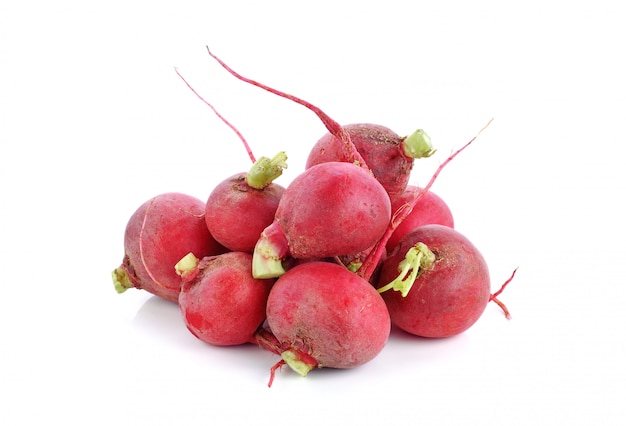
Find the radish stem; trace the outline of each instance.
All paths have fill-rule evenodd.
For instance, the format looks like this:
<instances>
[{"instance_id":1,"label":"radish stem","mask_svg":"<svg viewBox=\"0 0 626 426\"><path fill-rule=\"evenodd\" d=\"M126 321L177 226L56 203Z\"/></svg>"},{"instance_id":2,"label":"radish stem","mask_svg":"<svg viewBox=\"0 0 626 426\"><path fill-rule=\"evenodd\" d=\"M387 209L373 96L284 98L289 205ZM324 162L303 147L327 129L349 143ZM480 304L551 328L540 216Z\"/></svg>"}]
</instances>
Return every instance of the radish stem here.
<instances>
[{"instance_id":1,"label":"radish stem","mask_svg":"<svg viewBox=\"0 0 626 426\"><path fill-rule=\"evenodd\" d=\"M402 148L403 152L407 157L417 159L431 157L436 151L432 145L431 140L424 130L419 129L402 140Z\"/></svg>"},{"instance_id":2,"label":"radish stem","mask_svg":"<svg viewBox=\"0 0 626 426\"><path fill-rule=\"evenodd\" d=\"M249 186L258 189L262 189L271 183L282 174L284 169L287 168L287 155L282 151L272 158L264 157L259 158L253 165L246 176L246 181Z\"/></svg>"},{"instance_id":3,"label":"radish stem","mask_svg":"<svg viewBox=\"0 0 626 426\"><path fill-rule=\"evenodd\" d=\"M399 274L394 280L377 290L381 293L391 289L401 292L402 297L406 297L408 293L411 289L416 279L420 276L423 271L431 268L436 259L434 254L425 244L418 242L406 252L405 258L398 266Z\"/></svg>"}]
</instances>

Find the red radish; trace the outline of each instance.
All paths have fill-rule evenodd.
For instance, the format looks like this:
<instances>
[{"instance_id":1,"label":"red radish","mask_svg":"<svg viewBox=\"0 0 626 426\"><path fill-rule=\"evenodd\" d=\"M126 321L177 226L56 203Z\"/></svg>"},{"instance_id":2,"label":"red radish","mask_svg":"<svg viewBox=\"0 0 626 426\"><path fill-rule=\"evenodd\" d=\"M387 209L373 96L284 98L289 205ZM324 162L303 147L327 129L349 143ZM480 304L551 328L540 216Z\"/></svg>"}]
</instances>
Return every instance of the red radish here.
<instances>
[{"instance_id":1,"label":"red radish","mask_svg":"<svg viewBox=\"0 0 626 426\"><path fill-rule=\"evenodd\" d=\"M218 184L209 195L206 205L206 213L205 218L208 229L217 241L230 250L252 253L257 242L263 230L272 223L281 198L286 188L271 181L282 173L282 169L286 167L286 155L281 152L271 160L265 157L260 158L253 166L249 172L236 174Z\"/></svg>"},{"instance_id":2,"label":"red radish","mask_svg":"<svg viewBox=\"0 0 626 426\"><path fill-rule=\"evenodd\" d=\"M431 191L425 191L421 188L409 184L404 193L391 203L393 212L408 204L419 195L419 198L408 216L399 224L387 242L387 251L391 251L402 237L417 227L429 224L439 224L454 228L454 222L452 213L450 209L443 199ZM418 193L423 192L423 194Z\"/></svg>"},{"instance_id":3,"label":"red radish","mask_svg":"<svg viewBox=\"0 0 626 426\"><path fill-rule=\"evenodd\" d=\"M387 341L390 333L390 317L384 302L372 285L340 265L326 262L307 262L292 268L277 280L270 292L267 303L267 323L275 341L271 346L277 346L273 350L280 353L284 362L304 377L312 368L351 368L367 363L380 353ZM267 338L260 337L262 341L267 342Z\"/></svg>"},{"instance_id":4,"label":"red radish","mask_svg":"<svg viewBox=\"0 0 626 426\"><path fill-rule=\"evenodd\" d=\"M401 137L390 129L381 125L366 123L344 125L344 129L349 135L356 148L364 158L373 174L381 183L388 193L392 202L405 191L413 166L414 159L428 157L434 153L429 137L422 130L418 130L408 137ZM323 162L334 161L349 161L345 154L344 144L341 140L331 134L327 133L317 142L311 150L306 163L307 168Z\"/></svg>"},{"instance_id":5,"label":"red radish","mask_svg":"<svg viewBox=\"0 0 626 426\"><path fill-rule=\"evenodd\" d=\"M265 319L265 310L267 298L274 280L270 279L254 279L251 274L252 254L240 252L229 252L216 256L206 257L201 260L192 255L185 256L176 267L183 281L179 298L179 306L186 325L190 332L205 343L223 346L238 345L248 342Z\"/></svg>"},{"instance_id":6,"label":"red radish","mask_svg":"<svg viewBox=\"0 0 626 426\"><path fill-rule=\"evenodd\" d=\"M380 274L378 287L387 305L393 324L405 331L418 336L437 338L452 336L464 332L478 320L490 300L490 280L489 271L485 260L477 248L464 236L456 230L443 225L433 224L417 228L402 238L394 250L384 262Z\"/></svg>"},{"instance_id":7,"label":"red radish","mask_svg":"<svg viewBox=\"0 0 626 426\"><path fill-rule=\"evenodd\" d=\"M211 193L206 205L206 223L209 230L216 240L230 250L235 251L253 252L255 244L264 228L271 224L281 196L285 188L273 182L287 166L286 161L287 157L285 153L281 152L271 159L263 157L257 161L246 140L236 127L229 122L218 112L216 108L202 97L187 81L176 68L177 74L194 94L204 103L227 125L235 132L242 142L253 164L252 168L246 173L241 173L234 175L218 184Z\"/></svg>"},{"instance_id":8,"label":"red radish","mask_svg":"<svg viewBox=\"0 0 626 426\"><path fill-rule=\"evenodd\" d=\"M130 218L127 224L124 236L124 257L121 265L113 271L112 275L116 290L120 293L132 287L145 290L170 301L178 301L181 281L174 268L177 262L190 251L196 256L201 257L222 253L226 250L215 240L207 229L204 217L205 203L192 196L174 192L157 195L141 205Z\"/></svg>"},{"instance_id":9,"label":"red radish","mask_svg":"<svg viewBox=\"0 0 626 426\"><path fill-rule=\"evenodd\" d=\"M391 207L389 197L380 183L370 174L361 168L350 163L330 162L313 166L296 177L286 189L279 204L274 221L261 235L254 250L253 275L258 278L268 278L280 276L284 271L281 261L289 255L295 258L324 258L358 253L371 247L381 238L388 226L391 216Z\"/></svg>"}]
</instances>

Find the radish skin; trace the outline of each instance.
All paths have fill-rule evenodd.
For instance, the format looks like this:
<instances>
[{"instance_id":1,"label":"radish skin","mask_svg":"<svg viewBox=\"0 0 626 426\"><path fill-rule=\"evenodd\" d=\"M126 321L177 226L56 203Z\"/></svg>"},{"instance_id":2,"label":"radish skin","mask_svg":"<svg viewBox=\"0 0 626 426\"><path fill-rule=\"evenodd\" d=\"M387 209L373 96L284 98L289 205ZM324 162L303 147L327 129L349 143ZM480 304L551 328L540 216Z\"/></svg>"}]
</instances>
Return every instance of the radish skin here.
<instances>
[{"instance_id":1,"label":"radish skin","mask_svg":"<svg viewBox=\"0 0 626 426\"><path fill-rule=\"evenodd\" d=\"M270 292L267 303L267 323L275 339L273 351L281 353L282 360L304 377L314 368L353 368L371 361L384 347L389 337L391 325L388 311L383 300L371 284L339 265L326 262L307 262L294 267L278 279Z\"/></svg>"},{"instance_id":2,"label":"radish skin","mask_svg":"<svg viewBox=\"0 0 626 426\"><path fill-rule=\"evenodd\" d=\"M354 254L370 248L381 238L388 226L391 216L391 205L388 195L380 183L370 174L361 168L350 163L330 162L313 166L295 178L285 191L281 199L273 222L261 235L254 250L253 275L258 278L266 278L277 277L284 273L281 263L288 255L298 259L315 258L323 258Z\"/></svg>"},{"instance_id":3,"label":"radish skin","mask_svg":"<svg viewBox=\"0 0 626 426\"><path fill-rule=\"evenodd\" d=\"M124 235L124 257L121 265L113 271L112 276L115 288L119 294L130 288L142 289L168 300L177 302L181 284L180 279L175 270L175 266L180 259L190 252L199 257L221 254L227 250L212 237L206 226L204 215L205 203L190 195L172 192L158 195L143 203L133 214L128 221Z\"/></svg>"}]
</instances>

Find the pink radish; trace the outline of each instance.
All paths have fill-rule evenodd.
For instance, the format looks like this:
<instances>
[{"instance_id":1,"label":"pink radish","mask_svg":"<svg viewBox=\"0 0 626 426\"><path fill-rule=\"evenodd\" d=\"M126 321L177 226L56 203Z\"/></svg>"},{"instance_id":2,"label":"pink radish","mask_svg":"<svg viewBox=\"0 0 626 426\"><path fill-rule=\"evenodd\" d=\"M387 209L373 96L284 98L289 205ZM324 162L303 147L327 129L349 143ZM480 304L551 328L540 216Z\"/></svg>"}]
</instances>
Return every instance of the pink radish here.
<instances>
[{"instance_id":1,"label":"pink radish","mask_svg":"<svg viewBox=\"0 0 626 426\"><path fill-rule=\"evenodd\" d=\"M297 176L286 189L279 204L274 221L261 235L254 250L253 275L258 278L268 278L280 276L284 271L282 261L288 256L296 258L324 258L358 253L371 247L381 238L388 226L391 215L391 207L389 197L380 183L370 174L361 168L350 163L330 162L314 166Z\"/></svg>"},{"instance_id":2,"label":"pink radish","mask_svg":"<svg viewBox=\"0 0 626 426\"><path fill-rule=\"evenodd\" d=\"M393 323L401 329L416 336L439 338L460 334L472 326L482 314L491 297L490 290L490 278L487 264L481 253L467 238L457 231L446 226L434 224L417 228L402 238L394 250L384 262L380 274L378 287L387 305Z\"/></svg>"},{"instance_id":3,"label":"pink radish","mask_svg":"<svg viewBox=\"0 0 626 426\"><path fill-rule=\"evenodd\" d=\"M184 256L190 252L199 257L214 255L227 251L213 237L207 229L204 217L205 203L192 196L173 192L158 195L143 203L133 214L128 221L124 236L124 257L121 265L113 271L112 275L116 290L120 293L132 287L142 289L168 300L177 302L181 284L180 277L176 274L175 265Z\"/></svg>"},{"instance_id":4,"label":"pink radish","mask_svg":"<svg viewBox=\"0 0 626 426\"><path fill-rule=\"evenodd\" d=\"M238 173L224 180L215 187L207 200L205 220L210 232L218 242L230 250L235 251L253 252L255 244L264 228L271 224L281 196L284 191L284 187L272 182L282 174L283 169L287 167L287 157L285 153L281 152L271 159L264 157L256 159L247 141L234 125L229 122L218 112L216 108L201 96L182 75L176 68L177 74L194 94L204 103L227 125L235 132L243 144L253 164L252 168L246 173Z\"/></svg>"},{"instance_id":5,"label":"pink radish","mask_svg":"<svg viewBox=\"0 0 626 426\"><path fill-rule=\"evenodd\" d=\"M390 330L390 317L384 302L373 286L342 266L325 262L307 262L292 268L277 280L270 292L267 303L267 322L271 334L268 339L267 331L261 330L257 338L263 346L281 354L282 360L279 365L285 362L295 371L304 376L313 368L353 368L367 363L380 353L389 338Z\"/></svg>"},{"instance_id":6,"label":"pink radish","mask_svg":"<svg viewBox=\"0 0 626 426\"><path fill-rule=\"evenodd\" d=\"M186 325L190 332L205 343L222 346L238 345L248 342L265 318L265 310L267 298L274 280L269 279L265 280L254 279L251 274L252 254L240 252L229 252L216 256L206 257L200 260L191 254L183 258L177 265L177 271L181 275L183 283L179 297L179 306Z\"/></svg>"},{"instance_id":7,"label":"pink radish","mask_svg":"<svg viewBox=\"0 0 626 426\"><path fill-rule=\"evenodd\" d=\"M218 184L212 191L208 198L206 205L205 216L207 227L215 239L230 250L252 253L257 242L263 230L272 223L281 198L286 188L271 181L282 173L282 169L286 167L286 157L285 153L280 153L272 159L262 157L255 163L249 172L236 174Z\"/></svg>"}]
</instances>

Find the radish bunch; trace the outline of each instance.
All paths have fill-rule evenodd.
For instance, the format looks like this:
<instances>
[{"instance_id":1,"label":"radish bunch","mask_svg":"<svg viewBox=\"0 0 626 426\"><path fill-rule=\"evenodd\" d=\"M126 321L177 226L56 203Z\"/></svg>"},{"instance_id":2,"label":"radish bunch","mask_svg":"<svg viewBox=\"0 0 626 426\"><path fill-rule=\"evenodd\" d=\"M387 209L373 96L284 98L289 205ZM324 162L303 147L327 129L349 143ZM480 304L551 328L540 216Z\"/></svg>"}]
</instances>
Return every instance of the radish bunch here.
<instances>
[{"instance_id":1,"label":"radish bunch","mask_svg":"<svg viewBox=\"0 0 626 426\"><path fill-rule=\"evenodd\" d=\"M408 184L415 160L430 157L435 151L426 133L420 129L405 138L379 124L359 123L342 126L306 101L241 76L209 51L210 55L238 79L305 106L317 115L329 132L312 143L305 169L285 187L275 183L288 163L284 151L273 157L256 159L242 135L194 91L215 113L239 135L254 165L247 172L235 171L212 189L206 202L186 194L164 193L146 201L131 215L124 236L124 255L121 265L112 272L115 288L119 293L136 287L178 304L188 331L205 343L218 346L256 344L280 357L270 371L270 386L278 368L285 364L304 377L314 368L352 368L371 361L386 347L392 326L419 337L443 338L464 332L479 319L490 300L498 304L509 318L508 310L497 297L504 287L492 294L487 263L477 248L454 227L453 216L445 201L429 190L441 170L475 138L445 160L424 188Z\"/></svg>"}]
</instances>

